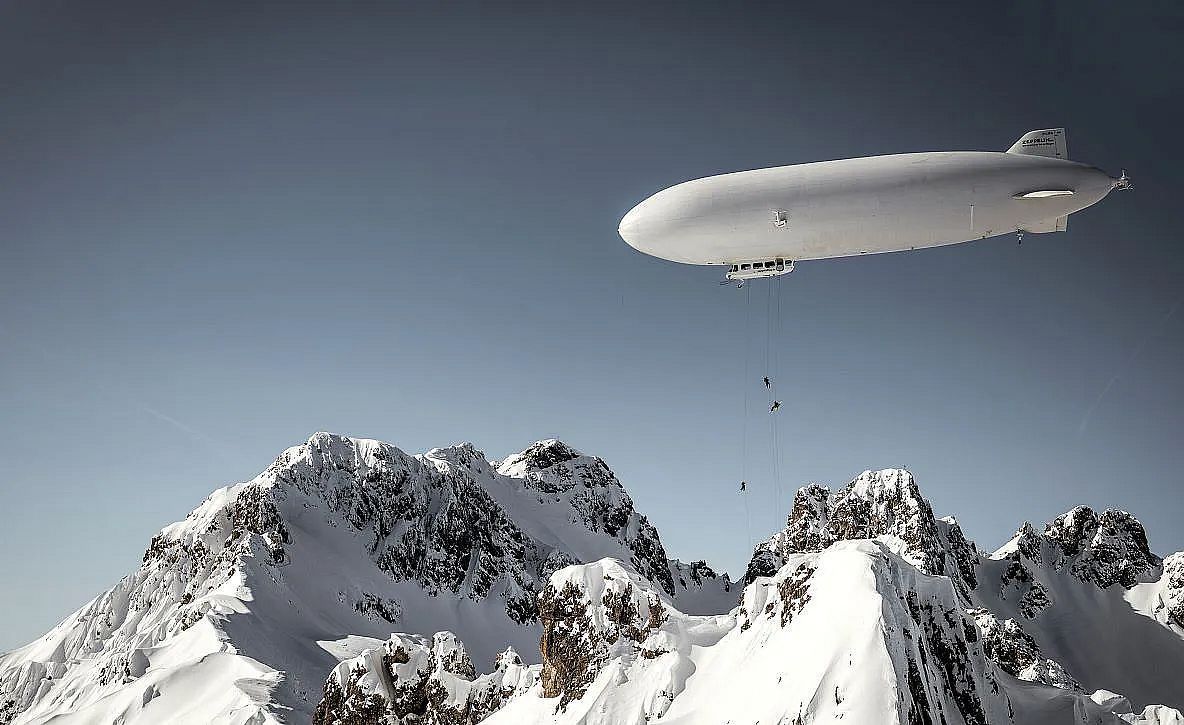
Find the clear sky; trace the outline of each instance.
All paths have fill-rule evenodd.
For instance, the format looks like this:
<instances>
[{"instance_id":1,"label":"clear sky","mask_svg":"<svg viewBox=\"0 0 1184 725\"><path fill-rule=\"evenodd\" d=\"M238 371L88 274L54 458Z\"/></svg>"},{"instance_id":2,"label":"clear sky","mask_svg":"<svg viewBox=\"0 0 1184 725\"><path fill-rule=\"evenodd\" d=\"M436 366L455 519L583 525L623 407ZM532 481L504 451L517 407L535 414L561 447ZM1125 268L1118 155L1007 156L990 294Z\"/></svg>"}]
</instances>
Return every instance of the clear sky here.
<instances>
[{"instance_id":1,"label":"clear sky","mask_svg":"<svg viewBox=\"0 0 1184 725\"><path fill-rule=\"evenodd\" d=\"M839 486L866 468L908 465L940 514L957 514L971 538L992 549L1026 519L1041 523L1076 504L1126 507L1143 520L1159 553L1184 548L1184 417L1182 284L1180 147L1184 18L1177 3L785 4L602 3L487 6L452 3L299 4L62 2L5 2L0 22L0 650L28 641L136 566L153 532L188 513L212 488L251 477L317 429L386 440L412 452L467 439L496 458L552 436L605 459L658 526L669 552L739 573L755 538L781 525L762 390L767 285L753 285L748 335L744 292L716 285L720 271L645 258L617 238L617 220L642 197L681 180L725 171L881 153L965 149L1004 150L1028 129L1067 126L1071 157L1132 176L1136 188L1071 217L1068 233L999 239L912 253L803 264L781 283L782 326L773 343L780 397L781 499L809 480ZM744 385L753 394L749 422L751 534L736 483L741 477Z\"/></svg>"}]
</instances>

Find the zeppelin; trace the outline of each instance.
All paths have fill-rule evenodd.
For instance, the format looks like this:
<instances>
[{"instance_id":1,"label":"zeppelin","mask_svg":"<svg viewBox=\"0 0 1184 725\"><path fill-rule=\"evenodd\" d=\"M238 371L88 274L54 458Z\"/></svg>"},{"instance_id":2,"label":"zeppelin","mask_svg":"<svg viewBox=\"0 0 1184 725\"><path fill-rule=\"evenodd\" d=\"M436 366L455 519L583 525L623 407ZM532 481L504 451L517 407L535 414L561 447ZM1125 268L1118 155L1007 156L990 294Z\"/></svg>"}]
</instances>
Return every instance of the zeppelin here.
<instances>
[{"instance_id":1,"label":"zeppelin","mask_svg":"<svg viewBox=\"0 0 1184 725\"><path fill-rule=\"evenodd\" d=\"M1068 215L1098 202L1112 190L1130 188L1125 172L1118 179L1095 167L1068 160L1065 129L1048 129L1028 132L1006 152L959 151L898 154L791 165L725 174L684 182L654 194L629 211L620 222L619 234L630 246L646 254L680 263L728 266L727 278L737 280L773 276L791 271L796 261L911 250L966 242L998 235L1066 231Z\"/></svg>"}]
</instances>

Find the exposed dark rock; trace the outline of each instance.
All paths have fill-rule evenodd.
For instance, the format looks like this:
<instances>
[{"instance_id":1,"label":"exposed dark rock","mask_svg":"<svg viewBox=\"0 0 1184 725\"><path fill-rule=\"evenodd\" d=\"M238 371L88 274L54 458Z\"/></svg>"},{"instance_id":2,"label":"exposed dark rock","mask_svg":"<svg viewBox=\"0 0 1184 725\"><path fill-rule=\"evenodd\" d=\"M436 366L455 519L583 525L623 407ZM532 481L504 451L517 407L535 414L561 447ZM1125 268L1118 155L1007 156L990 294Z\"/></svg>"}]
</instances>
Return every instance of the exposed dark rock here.
<instances>
[{"instance_id":1,"label":"exposed dark rock","mask_svg":"<svg viewBox=\"0 0 1184 725\"><path fill-rule=\"evenodd\" d=\"M909 472L900 468L880 471L867 471L844 488L832 493L817 483L800 489L795 495L786 529L757 546L746 572L745 581L750 582L761 576L770 576L782 566L790 554L823 550L835 541L881 537L904 545L900 553L926 573L950 576L963 594L977 586L976 568L978 553L953 519L937 520L928 501L922 497L915 481Z\"/></svg>"},{"instance_id":2,"label":"exposed dark rock","mask_svg":"<svg viewBox=\"0 0 1184 725\"><path fill-rule=\"evenodd\" d=\"M343 685L332 679L326 682L322 698L314 710L311 725L380 725L388 710L388 704L382 696L376 693L364 695L358 690L358 682L366 671L360 667L351 670L347 680Z\"/></svg>"},{"instance_id":3,"label":"exposed dark rock","mask_svg":"<svg viewBox=\"0 0 1184 725\"><path fill-rule=\"evenodd\" d=\"M785 627L806 605L810 600L809 587L815 568L807 564L801 564L792 575L778 582L778 590L781 600L781 626Z\"/></svg>"},{"instance_id":4,"label":"exposed dark rock","mask_svg":"<svg viewBox=\"0 0 1184 725\"><path fill-rule=\"evenodd\" d=\"M588 623L583 593L574 583L568 582L558 591L551 587L545 588L539 599L540 615L543 625L543 633L540 644L543 663L541 675L543 697L561 697L559 707L563 708L569 702L582 696L603 663L606 642L601 633Z\"/></svg>"},{"instance_id":5,"label":"exposed dark rock","mask_svg":"<svg viewBox=\"0 0 1184 725\"><path fill-rule=\"evenodd\" d=\"M1004 671L1022 680L1036 682L1078 692L1082 689L1075 679L1056 661L1045 658L1035 640L1025 632L1021 625L1012 619L1000 620L986 609L973 609L968 611L975 619L975 625L981 631L984 653Z\"/></svg>"},{"instance_id":6,"label":"exposed dark rock","mask_svg":"<svg viewBox=\"0 0 1184 725\"><path fill-rule=\"evenodd\" d=\"M430 643L423 638L407 635L394 635L377 650L368 650L361 655L338 666L325 682L323 698L315 710L312 725L332 725L347 722L351 725L474 725L502 707L507 700L528 690L536 682L538 667L526 667L511 648L499 655L492 673L478 676L462 644L451 633L443 632L435 635Z\"/></svg>"},{"instance_id":7,"label":"exposed dark rock","mask_svg":"<svg viewBox=\"0 0 1184 725\"><path fill-rule=\"evenodd\" d=\"M1164 587L1158 607L1164 612L1167 621L1184 631L1184 552L1179 552L1165 559L1163 565L1164 570L1163 577Z\"/></svg>"},{"instance_id":8,"label":"exposed dark rock","mask_svg":"<svg viewBox=\"0 0 1184 725\"><path fill-rule=\"evenodd\" d=\"M942 678L940 682L948 699L954 702L966 725L986 725L986 716L980 694L977 689L974 676L969 666L970 656L964 635L965 629L956 627L953 623L965 614L945 609L936 612L936 603L921 599L914 591L906 594L906 601L914 623L919 626L922 636L917 642L922 668L933 662Z\"/></svg>"},{"instance_id":9,"label":"exposed dark rock","mask_svg":"<svg viewBox=\"0 0 1184 725\"><path fill-rule=\"evenodd\" d=\"M1007 566L1000 578L999 595L1003 600L1017 600L1017 608L1021 615L1030 619L1035 617L1052 605L1052 600L1043 584L1037 581L1025 562L1031 560L1021 554L1021 549L1016 549L1001 559L1007 562Z\"/></svg>"},{"instance_id":10,"label":"exposed dark rock","mask_svg":"<svg viewBox=\"0 0 1184 725\"><path fill-rule=\"evenodd\" d=\"M1046 526L1044 536L1059 547L1060 557L1053 564L1059 568L1068 567L1073 574L1084 581L1090 581L1104 588L1116 584L1128 589L1153 574L1162 561L1150 551L1144 528L1141 523L1128 512L1108 508L1099 516L1088 506L1079 506L1056 518Z\"/></svg>"},{"instance_id":11,"label":"exposed dark rock","mask_svg":"<svg viewBox=\"0 0 1184 725\"><path fill-rule=\"evenodd\" d=\"M8 699L0 700L0 725L7 725L18 715L16 699Z\"/></svg>"},{"instance_id":12,"label":"exposed dark rock","mask_svg":"<svg viewBox=\"0 0 1184 725\"><path fill-rule=\"evenodd\" d=\"M541 674L543 697L560 697L558 708L562 711L570 701L581 698L607 659L609 646L625 638L635 645L643 643L651 632L662 626L667 617L665 607L656 593L637 590L623 572L619 578L604 574L604 592L599 601L592 601L588 592L574 581L567 580L557 589L554 582L545 588L539 598L540 614L543 630L540 648L543 660ZM651 658L662 653L651 648L648 655L638 646L637 651Z\"/></svg>"}]
</instances>

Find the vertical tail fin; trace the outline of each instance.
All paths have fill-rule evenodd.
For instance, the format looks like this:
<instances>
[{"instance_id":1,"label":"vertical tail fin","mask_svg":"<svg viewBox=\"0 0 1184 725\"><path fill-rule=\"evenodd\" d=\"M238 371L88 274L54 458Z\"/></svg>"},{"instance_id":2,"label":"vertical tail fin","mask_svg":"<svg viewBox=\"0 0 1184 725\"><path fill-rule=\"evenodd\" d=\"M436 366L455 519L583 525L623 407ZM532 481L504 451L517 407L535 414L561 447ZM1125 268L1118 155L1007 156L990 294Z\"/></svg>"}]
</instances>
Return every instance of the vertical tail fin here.
<instances>
[{"instance_id":1,"label":"vertical tail fin","mask_svg":"<svg viewBox=\"0 0 1184 725\"><path fill-rule=\"evenodd\" d=\"M1025 134L1008 149L1007 153L1040 156L1064 159L1068 159L1066 134L1064 128L1057 128L1053 129L1035 130Z\"/></svg>"}]
</instances>

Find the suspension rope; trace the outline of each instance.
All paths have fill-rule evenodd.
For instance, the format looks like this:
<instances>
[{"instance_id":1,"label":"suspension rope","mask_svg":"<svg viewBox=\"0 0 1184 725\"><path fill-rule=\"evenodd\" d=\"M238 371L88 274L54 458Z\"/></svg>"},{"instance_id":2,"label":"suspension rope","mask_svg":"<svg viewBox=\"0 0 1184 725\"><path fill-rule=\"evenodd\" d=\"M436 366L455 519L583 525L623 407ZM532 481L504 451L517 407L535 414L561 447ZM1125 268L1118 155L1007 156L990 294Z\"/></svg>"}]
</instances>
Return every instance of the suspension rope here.
<instances>
[{"instance_id":1,"label":"suspension rope","mask_svg":"<svg viewBox=\"0 0 1184 725\"><path fill-rule=\"evenodd\" d=\"M772 378L770 364L771 366L771 341L773 330L773 315L774 287L771 283L768 289L766 317L765 374Z\"/></svg>"},{"instance_id":2,"label":"suspension rope","mask_svg":"<svg viewBox=\"0 0 1184 725\"><path fill-rule=\"evenodd\" d=\"M772 347L772 372L777 376L771 375L772 384L771 391L775 400L777 399L776 390L776 383L780 372L778 346L781 331L780 298L780 288L781 274L773 279L772 294L774 299L773 308L772 331L770 335L770 343ZM781 457L777 421L779 415L773 412L771 433L773 462L773 473L775 485L775 511L779 517L782 513L783 500L782 481L780 471Z\"/></svg>"},{"instance_id":3,"label":"suspension rope","mask_svg":"<svg viewBox=\"0 0 1184 725\"><path fill-rule=\"evenodd\" d=\"M748 438L749 396L749 382L748 377L750 370L751 345L750 341L751 335L750 325L751 311L751 287L746 285L745 290L744 358L743 386L744 412L742 430L742 460L743 480L747 481L748 463Z\"/></svg>"},{"instance_id":4,"label":"suspension rope","mask_svg":"<svg viewBox=\"0 0 1184 725\"><path fill-rule=\"evenodd\" d=\"M742 478L741 485L748 487L748 436L750 369L751 345L751 285L745 285L745 310L744 339L744 366L742 378L743 395L744 405L742 423ZM754 545L751 532L751 517L747 491L746 487L741 491L745 512L746 534L750 548Z\"/></svg>"}]
</instances>

